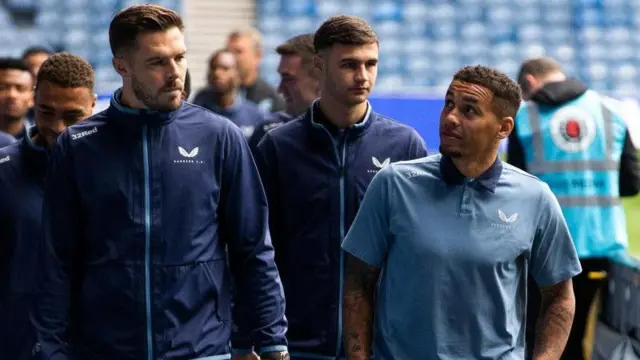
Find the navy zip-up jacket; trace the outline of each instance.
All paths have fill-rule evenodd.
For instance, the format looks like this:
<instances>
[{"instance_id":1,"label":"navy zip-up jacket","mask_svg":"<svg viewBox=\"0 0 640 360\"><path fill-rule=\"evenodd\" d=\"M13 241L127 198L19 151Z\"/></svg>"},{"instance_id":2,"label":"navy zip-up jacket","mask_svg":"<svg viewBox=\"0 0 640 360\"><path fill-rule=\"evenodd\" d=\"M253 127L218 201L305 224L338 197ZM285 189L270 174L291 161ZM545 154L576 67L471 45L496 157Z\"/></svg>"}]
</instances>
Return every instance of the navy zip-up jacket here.
<instances>
[{"instance_id":1,"label":"navy zip-up jacket","mask_svg":"<svg viewBox=\"0 0 640 360\"><path fill-rule=\"evenodd\" d=\"M354 219L369 184L375 173L391 162L426 157L425 143L415 130L369 110L363 122L341 132L327 121L315 103L304 115L268 132L259 143L256 159L268 197L272 237L276 253L276 260L282 279L287 300L288 338L292 358L333 359L342 355L342 284L344 264L341 242Z\"/></svg>"},{"instance_id":2,"label":"navy zip-up jacket","mask_svg":"<svg viewBox=\"0 0 640 360\"><path fill-rule=\"evenodd\" d=\"M47 160L47 150L33 143L32 138L37 132L37 128L33 127L29 131L29 136L0 150L0 359L22 360L31 358L33 348L37 341L29 316L30 306L34 293L34 279L37 262L37 247L42 234L41 218L42 210L43 184Z\"/></svg>"},{"instance_id":3,"label":"navy zip-up jacket","mask_svg":"<svg viewBox=\"0 0 640 360\"><path fill-rule=\"evenodd\" d=\"M227 118L240 128L247 139L251 137L257 127L259 127L265 120L266 114L255 104L238 96L234 104L228 108L221 108L215 103L214 99L204 98L201 96L194 99L194 104L201 106L219 115Z\"/></svg>"},{"instance_id":4,"label":"navy zip-up jacket","mask_svg":"<svg viewBox=\"0 0 640 360\"><path fill-rule=\"evenodd\" d=\"M229 359L232 315L230 282L233 276L234 288L233 327L240 329L233 347L254 348L259 352L286 350L284 299L267 225L267 203L256 167L241 131L228 120L184 101L179 109L169 112L126 109L116 101L117 92L108 109L70 128L60 136L51 156L45 185L44 214L45 240L37 283L38 291L33 315L44 358L54 360ZM228 268L225 245L228 249Z\"/></svg>"},{"instance_id":5,"label":"navy zip-up jacket","mask_svg":"<svg viewBox=\"0 0 640 360\"><path fill-rule=\"evenodd\" d=\"M268 131L280 126L295 118L285 112L277 112L268 114L265 121L257 127L248 141L251 150L255 152L259 143L262 138Z\"/></svg>"},{"instance_id":6,"label":"navy zip-up jacket","mask_svg":"<svg viewBox=\"0 0 640 360\"><path fill-rule=\"evenodd\" d=\"M16 139L8 133L0 132L0 148L2 148L16 142Z\"/></svg>"}]
</instances>

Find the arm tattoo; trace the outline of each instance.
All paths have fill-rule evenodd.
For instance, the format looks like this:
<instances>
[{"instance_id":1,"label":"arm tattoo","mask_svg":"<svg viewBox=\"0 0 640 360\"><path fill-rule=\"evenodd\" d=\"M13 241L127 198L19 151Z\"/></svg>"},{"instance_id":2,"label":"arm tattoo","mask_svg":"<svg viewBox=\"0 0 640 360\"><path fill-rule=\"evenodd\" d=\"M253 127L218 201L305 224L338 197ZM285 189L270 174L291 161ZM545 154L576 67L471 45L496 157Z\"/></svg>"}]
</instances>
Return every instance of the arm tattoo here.
<instances>
[{"instance_id":1,"label":"arm tattoo","mask_svg":"<svg viewBox=\"0 0 640 360\"><path fill-rule=\"evenodd\" d=\"M542 300L540 314L536 328L536 335L533 360L544 359L560 359L566 345L570 332L573 321L575 308L575 300L571 280L567 280L552 286L541 288Z\"/></svg>"},{"instance_id":2,"label":"arm tattoo","mask_svg":"<svg viewBox=\"0 0 640 360\"><path fill-rule=\"evenodd\" d=\"M346 355L348 360L355 359L359 360L366 359L371 359L371 348L373 328L374 308L374 296L380 270L365 263L357 258L347 254L347 262L344 289L343 309L344 329L344 336Z\"/></svg>"}]
</instances>

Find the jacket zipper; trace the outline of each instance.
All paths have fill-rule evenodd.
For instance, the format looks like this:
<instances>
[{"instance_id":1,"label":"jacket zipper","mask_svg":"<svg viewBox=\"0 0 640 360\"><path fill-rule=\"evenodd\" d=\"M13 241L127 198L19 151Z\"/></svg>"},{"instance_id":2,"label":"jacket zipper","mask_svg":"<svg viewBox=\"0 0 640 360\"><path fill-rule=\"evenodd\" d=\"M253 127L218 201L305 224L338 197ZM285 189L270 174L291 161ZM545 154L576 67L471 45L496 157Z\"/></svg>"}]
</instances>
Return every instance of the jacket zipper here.
<instances>
[{"instance_id":1,"label":"jacket zipper","mask_svg":"<svg viewBox=\"0 0 640 360\"><path fill-rule=\"evenodd\" d=\"M346 170L345 167L346 147L348 135L346 131L342 136L339 143L337 145L331 133L326 128L322 127L330 138L332 142L334 152L339 168L339 182L340 204L340 219L339 223L340 239L340 246L345 236L345 174ZM344 262L344 254L340 247L339 253L340 254L339 259L339 287L338 310L338 324L336 350L336 357L339 357L342 344L342 328L343 318L342 314Z\"/></svg>"},{"instance_id":2,"label":"jacket zipper","mask_svg":"<svg viewBox=\"0 0 640 360\"><path fill-rule=\"evenodd\" d=\"M151 303L151 289L150 268L151 264L150 251L151 220L150 207L150 180L149 161L148 138L148 127L145 125L142 130L143 159L144 169L144 212L145 234L145 258L144 262L145 270L145 299L146 321L147 353L147 360L153 360L152 318Z\"/></svg>"}]
</instances>

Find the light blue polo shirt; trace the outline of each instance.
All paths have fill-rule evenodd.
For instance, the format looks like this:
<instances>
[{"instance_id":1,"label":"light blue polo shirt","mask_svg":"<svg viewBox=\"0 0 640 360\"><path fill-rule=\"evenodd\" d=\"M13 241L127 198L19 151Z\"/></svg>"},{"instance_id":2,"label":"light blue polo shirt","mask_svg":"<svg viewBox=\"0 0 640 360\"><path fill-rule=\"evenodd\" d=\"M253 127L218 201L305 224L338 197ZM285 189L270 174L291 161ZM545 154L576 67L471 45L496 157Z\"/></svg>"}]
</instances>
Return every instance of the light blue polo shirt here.
<instances>
[{"instance_id":1,"label":"light blue polo shirt","mask_svg":"<svg viewBox=\"0 0 640 360\"><path fill-rule=\"evenodd\" d=\"M370 184L358 214L342 245L344 250L372 266L383 268L375 319L374 352L376 359L420 359L424 360L483 359L524 360L527 274L531 273L540 286L551 285L573 277L582 271L570 234L558 203L548 186L537 178L498 160L482 175L473 180L464 177L455 167L449 158L438 154L417 160L395 163L378 172Z\"/></svg>"}]
</instances>

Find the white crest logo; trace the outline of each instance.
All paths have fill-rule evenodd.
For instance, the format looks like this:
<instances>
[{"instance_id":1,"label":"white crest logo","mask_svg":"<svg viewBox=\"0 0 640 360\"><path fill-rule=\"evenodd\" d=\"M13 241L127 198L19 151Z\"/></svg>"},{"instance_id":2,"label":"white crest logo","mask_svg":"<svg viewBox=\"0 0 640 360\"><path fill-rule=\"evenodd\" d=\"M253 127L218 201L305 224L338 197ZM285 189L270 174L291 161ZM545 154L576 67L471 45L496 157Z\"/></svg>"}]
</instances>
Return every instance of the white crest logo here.
<instances>
[{"instance_id":1,"label":"white crest logo","mask_svg":"<svg viewBox=\"0 0 640 360\"><path fill-rule=\"evenodd\" d=\"M199 149L200 148L196 147L190 151L192 152L187 152L184 148L180 147L178 147L178 150L180 154L184 157L189 158L193 158L198 155L199 151Z\"/></svg>"},{"instance_id":2,"label":"white crest logo","mask_svg":"<svg viewBox=\"0 0 640 360\"><path fill-rule=\"evenodd\" d=\"M514 223L518 218L518 213L515 213L508 217L505 214L502 210L498 210L498 215L500 219L501 220L506 223Z\"/></svg>"},{"instance_id":3,"label":"white crest logo","mask_svg":"<svg viewBox=\"0 0 640 360\"><path fill-rule=\"evenodd\" d=\"M379 169L381 169L389 165L390 163L390 158L385 159L382 163L375 157L372 157L372 161L374 165L375 166Z\"/></svg>"}]
</instances>

